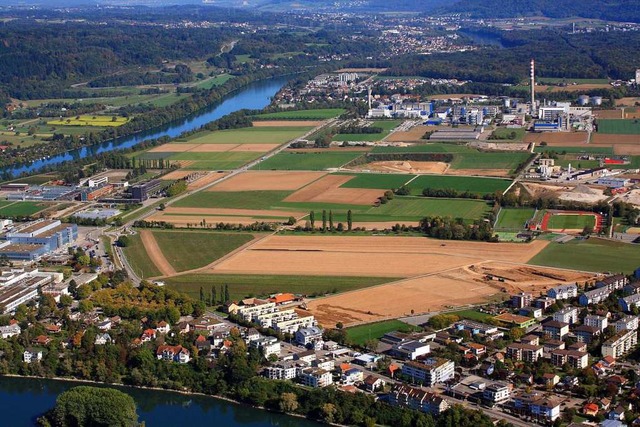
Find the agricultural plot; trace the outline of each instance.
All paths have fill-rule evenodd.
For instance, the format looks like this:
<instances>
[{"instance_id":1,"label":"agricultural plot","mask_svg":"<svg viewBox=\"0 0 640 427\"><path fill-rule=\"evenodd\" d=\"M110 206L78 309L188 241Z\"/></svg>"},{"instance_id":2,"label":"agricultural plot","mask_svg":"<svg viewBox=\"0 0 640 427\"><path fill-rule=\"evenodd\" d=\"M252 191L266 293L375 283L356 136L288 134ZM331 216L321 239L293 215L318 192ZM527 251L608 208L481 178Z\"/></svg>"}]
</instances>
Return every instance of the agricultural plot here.
<instances>
[{"instance_id":1,"label":"agricultural plot","mask_svg":"<svg viewBox=\"0 0 640 427\"><path fill-rule=\"evenodd\" d=\"M199 144L282 144L301 136L313 128L311 127L301 127L283 126L281 127L255 127L225 130L212 132L198 133L175 143L184 142Z\"/></svg>"},{"instance_id":2,"label":"agricultural plot","mask_svg":"<svg viewBox=\"0 0 640 427\"><path fill-rule=\"evenodd\" d=\"M470 222L482 218L489 212L491 207L487 202L480 200L456 199L413 197L397 197L388 203L376 208L372 208L376 216L384 216L389 217L389 220L419 220L427 216L436 216L456 218L461 218Z\"/></svg>"},{"instance_id":3,"label":"agricultural plot","mask_svg":"<svg viewBox=\"0 0 640 427\"><path fill-rule=\"evenodd\" d=\"M260 296L264 297L279 292L289 292L308 296L342 292L359 289L382 284L394 279L384 277L316 276L282 275L239 275L217 274L187 274L165 279L167 286L188 294L195 298L199 298L200 287L204 289L206 295L210 295L211 290L214 286L220 298L219 290L220 286L228 285L231 299L237 300L253 296Z\"/></svg>"},{"instance_id":4,"label":"agricultural plot","mask_svg":"<svg viewBox=\"0 0 640 427\"><path fill-rule=\"evenodd\" d=\"M331 168L338 168L362 155L362 152L353 152L313 151L305 152L297 151L293 152L289 151L284 151L267 159L252 169L265 170L303 170L316 171L325 170Z\"/></svg>"},{"instance_id":5,"label":"agricultural plot","mask_svg":"<svg viewBox=\"0 0 640 427\"><path fill-rule=\"evenodd\" d=\"M515 170L520 164L529 158L530 153L510 152L503 153L497 152L475 152L473 153L460 153L455 155L451 165L452 169L481 170L499 169L511 171Z\"/></svg>"},{"instance_id":6,"label":"agricultural plot","mask_svg":"<svg viewBox=\"0 0 640 427\"><path fill-rule=\"evenodd\" d=\"M551 243L544 249L530 260L529 264L573 269L585 271L602 272L607 271L631 274L638 266L638 260L640 260L640 246L610 241L594 238L586 240L574 240L564 244L556 243Z\"/></svg>"},{"instance_id":7,"label":"agricultural plot","mask_svg":"<svg viewBox=\"0 0 640 427\"><path fill-rule=\"evenodd\" d=\"M52 206L52 204L48 204L43 202L17 201L19 202L6 202L7 204L0 205L0 217L8 218L15 217L26 217L34 215Z\"/></svg>"},{"instance_id":8,"label":"agricultural plot","mask_svg":"<svg viewBox=\"0 0 640 427\"><path fill-rule=\"evenodd\" d=\"M229 74L221 74L214 77L206 79L196 84L196 87L203 89L210 89L216 86L220 86L235 77Z\"/></svg>"},{"instance_id":9,"label":"agricultural plot","mask_svg":"<svg viewBox=\"0 0 640 427\"><path fill-rule=\"evenodd\" d=\"M479 195L492 194L498 191L502 192L506 190L512 182L510 180L476 177L447 176L443 175L422 175L410 182L409 187L412 195L421 195L424 188L439 189L451 189L460 192L469 192Z\"/></svg>"},{"instance_id":10,"label":"agricultural plot","mask_svg":"<svg viewBox=\"0 0 640 427\"><path fill-rule=\"evenodd\" d=\"M525 128L519 128L513 129L501 127L494 130L492 134L492 139L499 141L522 141L525 135Z\"/></svg>"},{"instance_id":11,"label":"agricultural plot","mask_svg":"<svg viewBox=\"0 0 640 427\"><path fill-rule=\"evenodd\" d=\"M317 109L294 111L287 111L272 113L261 114L255 117L256 119L263 120L324 120L340 116L346 110L337 108L338 109Z\"/></svg>"},{"instance_id":12,"label":"agricultural plot","mask_svg":"<svg viewBox=\"0 0 640 427\"><path fill-rule=\"evenodd\" d=\"M640 135L640 120L636 119L601 119L597 121L598 133L605 134L628 135Z\"/></svg>"},{"instance_id":13,"label":"agricultural plot","mask_svg":"<svg viewBox=\"0 0 640 427\"><path fill-rule=\"evenodd\" d=\"M114 116L101 116L81 115L81 116L65 118L57 120L51 120L47 122L48 125L57 126L85 126L108 127L118 127L124 125L132 119L129 118Z\"/></svg>"},{"instance_id":14,"label":"agricultural plot","mask_svg":"<svg viewBox=\"0 0 640 427\"><path fill-rule=\"evenodd\" d=\"M351 176L352 178L341 186L341 188L353 188L376 189L396 189L404 185L414 177L414 175L394 174L361 173L363 174L337 174L344 176Z\"/></svg>"},{"instance_id":15,"label":"agricultural plot","mask_svg":"<svg viewBox=\"0 0 640 427\"><path fill-rule=\"evenodd\" d=\"M203 267L221 258L229 253L254 239L254 235L241 233L227 234L212 232L180 231L153 231L153 236L166 259L177 272L191 270Z\"/></svg>"},{"instance_id":16,"label":"agricultural plot","mask_svg":"<svg viewBox=\"0 0 640 427\"><path fill-rule=\"evenodd\" d=\"M126 257L129 264L135 273L142 278L146 278L159 276L162 274L150 257L141 238L140 233L128 237L130 240L130 245L124 248L123 247L123 252Z\"/></svg>"},{"instance_id":17,"label":"agricultural plot","mask_svg":"<svg viewBox=\"0 0 640 427\"><path fill-rule=\"evenodd\" d=\"M561 146L541 146L537 145L534 150L536 153L553 152L562 154L566 153L585 154L613 154L613 147L601 147L591 146L583 147Z\"/></svg>"},{"instance_id":18,"label":"agricultural plot","mask_svg":"<svg viewBox=\"0 0 640 427\"><path fill-rule=\"evenodd\" d=\"M409 332L420 330L422 329L395 319L391 320L351 327L346 329L348 341L358 345L363 345L370 340L378 340L381 338L387 333L394 331Z\"/></svg>"},{"instance_id":19,"label":"agricultural plot","mask_svg":"<svg viewBox=\"0 0 640 427\"><path fill-rule=\"evenodd\" d=\"M333 137L333 141L357 141L366 142L379 141L383 139L395 128L401 123L401 121L393 120L379 120L373 122L372 127L378 127L383 129L382 133L372 134L337 134Z\"/></svg>"},{"instance_id":20,"label":"agricultural plot","mask_svg":"<svg viewBox=\"0 0 640 427\"><path fill-rule=\"evenodd\" d=\"M242 191L238 192L199 192L180 200L172 205L175 207L198 208L223 208L246 209L270 209L291 194L291 192L285 191Z\"/></svg>"},{"instance_id":21,"label":"agricultural plot","mask_svg":"<svg viewBox=\"0 0 640 427\"><path fill-rule=\"evenodd\" d=\"M410 145L405 147L385 146L375 147L372 151L372 153L477 153L477 150L468 147L464 145L440 143L428 143L422 144Z\"/></svg>"},{"instance_id":22,"label":"agricultural plot","mask_svg":"<svg viewBox=\"0 0 640 427\"><path fill-rule=\"evenodd\" d=\"M501 208L496 224L496 230L524 230L526 224L533 216L535 212L535 209L519 208Z\"/></svg>"},{"instance_id":23,"label":"agricultural plot","mask_svg":"<svg viewBox=\"0 0 640 427\"><path fill-rule=\"evenodd\" d=\"M169 160L188 161L194 161L184 169L197 170L228 170L237 168L253 160L259 156L259 153L251 152L200 152L188 151L190 152L178 153L168 158Z\"/></svg>"}]
</instances>

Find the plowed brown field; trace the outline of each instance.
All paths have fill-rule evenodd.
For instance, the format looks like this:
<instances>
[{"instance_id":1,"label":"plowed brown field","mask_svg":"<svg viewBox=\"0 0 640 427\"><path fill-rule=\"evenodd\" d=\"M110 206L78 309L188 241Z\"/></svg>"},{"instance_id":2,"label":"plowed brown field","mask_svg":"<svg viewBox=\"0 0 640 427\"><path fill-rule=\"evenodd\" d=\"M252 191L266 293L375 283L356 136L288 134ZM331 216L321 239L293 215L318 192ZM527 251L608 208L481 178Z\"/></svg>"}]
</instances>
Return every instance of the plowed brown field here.
<instances>
[{"instance_id":1,"label":"plowed brown field","mask_svg":"<svg viewBox=\"0 0 640 427\"><path fill-rule=\"evenodd\" d=\"M226 192L245 191L295 191L327 174L324 172L307 172L285 171L250 171L235 176L213 187L208 191L222 191Z\"/></svg>"}]
</instances>

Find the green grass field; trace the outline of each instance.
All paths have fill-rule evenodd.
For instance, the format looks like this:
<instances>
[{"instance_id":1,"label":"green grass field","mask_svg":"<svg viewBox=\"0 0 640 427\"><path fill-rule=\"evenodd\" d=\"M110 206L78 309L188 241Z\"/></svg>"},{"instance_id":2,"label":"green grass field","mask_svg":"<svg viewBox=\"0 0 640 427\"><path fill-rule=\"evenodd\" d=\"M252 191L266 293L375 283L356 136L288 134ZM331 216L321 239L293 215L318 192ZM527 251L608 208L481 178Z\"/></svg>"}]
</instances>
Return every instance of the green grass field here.
<instances>
[{"instance_id":1,"label":"green grass field","mask_svg":"<svg viewBox=\"0 0 640 427\"><path fill-rule=\"evenodd\" d=\"M452 176L440 175L421 175L409 184L412 194L417 195L421 195L424 188L442 189L452 189L461 192L467 191L479 195L492 194L498 191L502 192L506 190L512 182L510 180L489 178Z\"/></svg>"},{"instance_id":2,"label":"green grass field","mask_svg":"<svg viewBox=\"0 0 640 427\"><path fill-rule=\"evenodd\" d=\"M523 209L515 208L502 208L499 215L496 225L496 230L502 229L507 230L524 229L525 223L533 217L535 210L533 209L521 208Z\"/></svg>"},{"instance_id":3,"label":"green grass field","mask_svg":"<svg viewBox=\"0 0 640 427\"><path fill-rule=\"evenodd\" d=\"M351 342L358 345L364 345L366 341L373 339L380 339L387 333L395 331L406 332L417 331L421 330L421 328L396 320L391 320L351 327L346 329L348 339Z\"/></svg>"},{"instance_id":4,"label":"green grass field","mask_svg":"<svg viewBox=\"0 0 640 427\"><path fill-rule=\"evenodd\" d=\"M344 188L353 188L376 189L396 189L405 184L414 177L414 175L394 174L368 173L362 173L358 174L340 174L343 175L349 175L354 177L340 187Z\"/></svg>"},{"instance_id":5,"label":"green grass field","mask_svg":"<svg viewBox=\"0 0 640 427\"><path fill-rule=\"evenodd\" d=\"M262 154L254 152L184 152L175 154L168 159L173 160L195 161L195 163L185 167L183 169L202 170L228 170L237 168L255 159Z\"/></svg>"},{"instance_id":6,"label":"green grass field","mask_svg":"<svg viewBox=\"0 0 640 427\"><path fill-rule=\"evenodd\" d=\"M313 127L284 127L254 127L207 132L199 132L187 138L176 141L176 143L183 142L201 144L203 143L220 144L282 144L303 135Z\"/></svg>"},{"instance_id":7,"label":"green grass field","mask_svg":"<svg viewBox=\"0 0 640 427\"><path fill-rule=\"evenodd\" d=\"M595 217L592 215L552 215L549 219L548 225L548 229L562 230L563 229L577 229L582 230L584 227L589 226L593 227L595 224Z\"/></svg>"},{"instance_id":8,"label":"green grass field","mask_svg":"<svg viewBox=\"0 0 640 427\"><path fill-rule=\"evenodd\" d=\"M142 242L139 234L130 236L130 245L122 249L129 264L135 273L143 278L147 278L162 275L148 255Z\"/></svg>"},{"instance_id":9,"label":"green grass field","mask_svg":"<svg viewBox=\"0 0 640 427\"><path fill-rule=\"evenodd\" d=\"M556 84L563 83L570 84L574 83L581 84L608 84L610 80L606 79L586 79L564 78L539 77L537 79L539 84Z\"/></svg>"},{"instance_id":10,"label":"green grass field","mask_svg":"<svg viewBox=\"0 0 640 427\"><path fill-rule=\"evenodd\" d=\"M249 234L234 233L225 234L214 232L153 231L154 236L163 253L166 258L176 271L180 272L203 267L221 258L241 246L249 242L253 239L253 235Z\"/></svg>"},{"instance_id":11,"label":"green grass field","mask_svg":"<svg viewBox=\"0 0 640 427\"><path fill-rule=\"evenodd\" d=\"M272 113L261 114L255 117L261 120L324 120L339 116L344 113L344 109L336 108L338 109L317 109L293 111L287 111Z\"/></svg>"},{"instance_id":12,"label":"green grass field","mask_svg":"<svg viewBox=\"0 0 640 427\"><path fill-rule=\"evenodd\" d=\"M436 216L457 218L460 217L466 220L470 221L483 218L486 213L490 210L490 206L487 202L480 200L435 198L413 197L397 197L388 203L379 207L370 209L375 211L376 215L381 215L398 218L407 218L420 219L426 216Z\"/></svg>"},{"instance_id":13,"label":"green grass field","mask_svg":"<svg viewBox=\"0 0 640 427\"><path fill-rule=\"evenodd\" d=\"M455 315L463 319L467 319L475 321L483 322L493 317L493 316L476 310L468 309L470 310L465 310L450 312L445 313L451 315Z\"/></svg>"},{"instance_id":14,"label":"green grass field","mask_svg":"<svg viewBox=\"0 0 640 427\"><path fill-rule=\"evenodd\" d=\"M252 191L230 192L223 192L201 191L180 200L171 206L180 207L224 208L247 209L270 209L274 206L278 205L280 201L287 197L291 193L286 191Z\"/></svg>"},{"instance_id":15,"label":"green grass field","mask_svg":"<svg viewBox=\"0 0 640 427\"><path fill-rule=\"evenodd\" d=\"M523 153L507 152L503 153L497 152L476 152L472 153L460 153L454 155L454 159L450 166L454 169L499 169L512 171L516 169L518 165L529 158L530 153Z\"/></svg>"},{"instance_id":16,"label":"green grass field","mask_svg":"<svg viewBox=\"0 0 640 427\"><path fill-rule=\"evenodd\" d=\"M410 145L412 146L400 147L384 146L376 147L371 151L374 153L477 153L478 151L464 145L440 143L424 143L426 144Z\"/></svg>"},{"instance_id":17,"label":"green grass field","mask_svg":"<svg viewBox=\"0 0 640 427\"><path fill-rule=\"evenodd\" d=\"M593 147L589 146L581 147L562 147L556 146L554 147L537 145L534 150L536 153L551 152L553 151L559 153L574 153L597 154L614 154L613 147Z\"/></svg>"},{"instance_id":18,"label":"green grass field","mask_svg":"<svg viewBox=\"0 0 640 427\"><path fill-rule=\"evenodd\" d=\"M43 202L21 201L14 202L10 202L4 201L5 204L0 206L0 217L11 218L9 217L27 216L31 216L40 212L53 205Z\"/></svg>"},{"instance_id":19,"label":"green grass field","mask_svg":"<svg viewBox=\"0 0 640 427\"><path fill-rule=\"evenodd\" d=\"M81 116L65 118L57 120L51 120L47 122L47 125L58 126L86 126L109 127L118 127L127 123L131 118L120 117L116 116L102 116L98 115L94 116L88 115L81 115Z\"/></svg>"},{"instance_id":20,"label":"green grass field","mask_svg":"<svg viewBox=\"0 0 640 427\"><path fill-rule=\"evenodd\" d=\"M501 127L494 130L492 134L492 138L496 140L503 141L522 141L525 135L525 128L517 128L513 129L509 128Z\"/></svg>"},{"instance_id":21,"label":"green grass field","mask_svg":"<svg viewBox=\"0 0 640 427\"><path fill-rule=\"evenodd\" d=\"M309 276L253 275L198 274L197 274L188 274L166 279L167 286L188 294L195 298L199 298L199 291L201 286L209 294L211 287L215 286L219 297L219 287L228 283L231 298L235 300L253 296L266 296L280 292L288 292L307 295L341 292L358 289L390 282L397 279L391 278L360 277L318 276Z\"/></svg>"},{"instance_id":22,"label":"green grass field","mask_svg":"<svg viewBox=\"0 0 640 427\"><path fill-rule=\"evenodd\" d=\"M257 170L307 170L311 171L322 170L329 168L337 168L364 154L360 152L319 152L315 151L309 152L287 152L285 151L269 158L253 168Z\"/></svg>"},{"instance_id":23,"label":"green grass field","mask_svg":"<svg viewBox=\"0 0 640 427\"><path fill-rule=\"evenodd\" d=\"M580 241L576 240L563 244L551 243L529 261L529 264L572 269L587 271L600 272L608 271L612 272L630 274L639 267L640 253L640 246L593 238Z\"/></svg>"},{"instance_id":24,"label":"green grass field","mask_svg":"<svg viewBox=\"0 0 640 427\"><path fill-rule=\"evenodd\" d=\"M360 141L364 142L373 141L379 141L385 138L390 132L392 130L399 125L402 121L394 120L378 120L373 122L372 127L378 127L383 129L382 133L374 134L336 134L333 139L333 141Z\"/></svg>"},{"instance_id":25,"label":"green grass field","mask_svg":"<svg viewBox=\"0 0 640 427\"><path fill-rule=\"evenodd\" d=\"M598 133L607 134L627 134L640 135L640 120L636 119L600 119L597 121L598 129Z\"/></svg>"},{"instance_id":26,"label":"green grass field","mask_svg":"<svg viewBox=\"0 0 640 427\"><path fill-rule=\"evenodd\" d=\"M229 74L221 74L207 79L206 79L196 84L196 87L203 89L210 89L215 86L219 86L234 78L234 76Z\"/></svg>"}]
</instances>

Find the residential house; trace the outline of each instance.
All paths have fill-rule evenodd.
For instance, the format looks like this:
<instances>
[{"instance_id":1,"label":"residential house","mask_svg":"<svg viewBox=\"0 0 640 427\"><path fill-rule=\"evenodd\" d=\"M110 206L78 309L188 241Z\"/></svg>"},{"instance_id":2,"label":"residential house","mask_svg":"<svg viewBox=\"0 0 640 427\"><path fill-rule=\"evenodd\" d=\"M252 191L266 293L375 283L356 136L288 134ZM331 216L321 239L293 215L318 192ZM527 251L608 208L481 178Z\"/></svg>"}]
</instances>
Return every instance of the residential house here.
<instances>
[{"instance_id":1,"label":"residential house","mask_svg":"<svg viewBox=\"0 0 640 427\"><path fill-rule=\"evenodd\" d=\"M569 332L569 324L562 322L560 322L553 320L546 322L542 324L544 332L546 336L556 340L562 340Z\"/></svg>"},{"instance_id":2,"label":"residential house","mask_svg":"<svg viewBox=\"0 0 640 427\"><path fill-rule=\"evenodd\" d=\"M498 331L498 326L490 325L465 319L455 323L454 327L459 331L466 330L472 333L472 335L481 334L485 334L485 335L494 333Z\"/></svg>"},{"instance_id":3,"label":"residential house","mask_svg":"<svg viewBox=\"0 0 640 427\"><path fill-rule=\"evenodd\" d=\"M16 322L16 324L5 326L0 326L0 337L4 339L19 335L21 333L21 329L19 325Z\"/></svg>"},{"instance_id":4,"label":"residential house","mask_svg":"<svg viewBox=\"0 0 640 427\"><path fill-rule=\"evenodd\" d=\"M368 391L373 393L383 389L386 383L385 380L380 377L379 377L372 375L368 375L364 380L365 389Z\"/></svg>"},{"instance_id":5,"label":"residential house","mask_svg":"<svg viewBox=\"0 0 640 427\"><path fill-rule=\"evenodd\" d=\"M565 363L575 369L585 369L588 365L588 353L580 351L559 349L551 352L551 364L557 367L562 367Z\"/></svg>"},{"instance_id":6,"label":"residential house","mask_svg":"<svg viewBox=\"0 0 640 427\"><path fill-rule=\"evenodd\" d=\"M142 335L140 339L143 343L146 342L156 339L157 335L155 330L150 328L144 330Z\"/></svg>"},{"instance_id":7,"label":"residential house","mask_svg":"<svg viewBox=\"0 0 640 427\"><path fill-rule=\"evenodd\" d=\"M299 328L295 333L295 342L301 345L306 346L313 343L317 341L321 341L322 339L323 330L320 327L314 326L306 328Z\"/></svg>"},{"instance_id":8,"label":"residential house","mask_svg":"<svg viewBox=\"0 0 640 427\"><path fill-rule=\"evenodd\" d=\"M352 368L342 373L341 377L341 381L346 384L350 384L361 383L364 379L364 372L356 368Z\"/></svg>"},{"instance_id":9,"label":"residential house","mask_svg":"<svg viewBox=\"0 0 640 427\"><path fill-rule=\"evenodd\" d=\"M554 387L560 382L560 378L557 374L553 373L546 373L542 375L541 380L542 384L546 386L547 387Z\"/></svg>"},{"instance_id":10,"label":"residential house","mask_svg":"<svg viewBox=\"0 0 640 427\"><path fill-rule=\"evenodd\" d=\"M195 340L194 344L198 351L198 354L205 354L211 350L212 344L211 346L211 341L206 337L202 335L198 335Z\"/></svg>"},{"instance_id":11,"label":"residential house","mask_svg":"<svg viewBox=\"0 0 640 427\"><path fill-rule=\"evenodd\" d=\"M187 322L179 322L177 326L179 334L184 334L189 333L191 329L191 325Z\"/></svg>"},{"instance_id":12,"label":"residential house","mask_svg":"<svg viewBox=\"0 0 640 427\"><path fill-rule=\"evenodd\" d=\"M511 385L496 382L487 386L483 392L483 399L493 405L497 404L501 404L509 400L511 392Z\"/></svg>"},{"instance_id":13,"label":"residential house","mask_svg":"<svg viewBox=\"0 0 640 427\"><path fill-rule=\"evenodd\" d=\"M554 422L560 415L560 400L554 397L545 396L537 392L532 393L527 393L516 396L513 398L514 402L513 406L514 412L531 417L531 418L546 422Z\"/></svg>"},{"instance_id":14,"label":"residential house","mask_svg":"<svg viewBox=\"0 0 640 427\"><path fill-rule=\"evenodd\" d=\"M610 356L615 359L616 359L624 355L633 349L637 344L637 331L632 331L622 330L612 337L603 343L601 350L602 356Z\"/></svg>"},{"instance_id":15,"label":"residential house","mask_svg":"<svg viewBox=\"0 0 640 427\"><path fill-rule=\"evenodd\" d=\"M43 351L40 349L27 348L23 353L23 361L28 364L33 362L34 361L38 361L42 360L43 356Z\"/></svg>"},{"instance_id":16,"label":"residential house","mask_svg":"<svg viewBox=\"0 0 640 427\"><path fill-rule=\"evenodd\" d=\"M169 333L171 328L169 323L165 321L159 321L157 325L156 330L158 333L167 334Z\"/></svg>"},{"instance_id":17,"label":"residential house","mask_svg":"<svg viewBox=\"0 0 640 427\"><path fill-rule=\"evenodd\" d=\"M204 316L193 320L190 323L191 328L197 331L201 331L202 333L206 333L206 335L211 335L215 329L224 326L225 324L219 320L213 317L208 316Z\"/></svg>"},{"instance_id":18,"label":"residential house","mask_svg":"<svg viewBox=\"0 0 640 427\"><path fill-rule=\"evenodd\" d=\"M299 370L298 374L298 378L302 384L309 387L318 388L329 386L333 383L332 375L330 372L317 368L310 367Z\"/></svg>"},{"instance_id":19,"label":"residential house","mask_svg":"<svg viewBox=\"0 0 640 427\"><path fill-rule=\"evenodd\" d=\"M591 326L584 325L580 325L573 330L573 334L574 333L578 342L589 344L602 332L598 328Z\"/></svg>"},{"instance_id":20,"label":"residential house","mask_svg":"<svg viewBox=\"0 0 640 427\"><path fill-rule=\"evenodd\" d=\"M582 411L583 414L588 416L595 417L598 413L600 409L600 408L597 404L593 402L589 402L583 406Z\"/></svg>"},{"instance_id":21,"label":"residential house","mask_svg":"<svg viewBox=\"0 0 640 427\"><path fill-rule=\"evenodd\" d=\"M471 342L469 343L465 343L464 346L469 349L473 355L477 357L482 355L486 353L486 346L479 344Z\"/></svg>"},{"instance_id":22,"label":"residential house","mask_svg":"<svg viewBox=\"0 0 640 427\"><path fill-rule=\"evenodd\" d=\"M620 308L624 311L628 313L632 312L632 307L640 307L640 294L632 294L632 295L625 297L619 299L618 301Z\"/></svg>"},{"instance_id":23,"label":"residential house","mask_svg":"<svg viewBox=\"0 0 640 427\"><path fill-rule=\"evenodd\" d=\"M521 343L515 343L508 346L506 352L507 357L519 361L532 362L530 363L536 362L539 358L543 357L543 347L538 345L534 345Z\"/></svg>"},{"instance_id":24,"label":"residential house","mask_svg":"<svg viewBox=\"0 0 640 427\"><path fill-rule=\"evenodd\" d=\"M449 404L442 398L439 395L405 385L396 385L388 397L389 405L401 407L406 407L437 416L449 408Z\"/></svg>"},{"instance_id":25,"label":"residential house","mask_svg":"<svg viewBox=\"0 0 640 427\"><path fill-rule=\"evenodd\" d=\"M583 324L587 326L591 326L596 328L600 331L604 331L608 325L608 320L606 316L601 316L589 314L583 318Z\"/></svg>"},{"instance_id":26,"label":"residential house","mask_svg":"<svg viewBox=\"0 0 640 427\"><path fill-rule=\"evenodd\" d=\"M537 307L542 309L545 310L547 309L555 303L555 299L547 296L543 297L540 297L535 299L532 303L534 307Z\"/></svg>"},{"instance_id":27,"label":"residential house","mask_svg":"<svg viewBox=\"0 0 640 427\"><path fill-rule=\"evenodd\" d=\"M409 361L402 366L402 374L412 380L412 381L421 383L428 387L432 387L436 384L445 382L454 377L455 363L449 360L441 358L431 358L421 362Z\"/></svg>"},{"instance_id":28,"label":"residential house","mask_svg":"<svg viewBox=\"0 0 640 427\"><path fill-rule=\"evenodd\" d=\"M553 314L552 318L555 321L569 324L570 325L574 324L578 322L578 311L576 307L571 306L567 306Z\"/></svg>"},{"instance_id":29,"label":"residential house","mask_svg":"<svg viewBox=\"0 0 640 427\"><path fill-rule=\"evenodd\" d=\"M159 360L172 361L184 364L189 362L190 358L190 352L185 348L179 345L175 346L163 345L159 346L156 353Z\"/></svg>"},{"instance_id":30,"label":"residential house","mask_svg":"<svg viewBox=\"0 0 640 427\"><path fill-rule=\"evenodd\" d=\"M296 301L300 299L293 294L289 293L279 293L268 299L268 301L275 304L276 305L281 305L291 303Z\"/></svg>"},{"instance_id":31,"label":"residential house","mask_svg":"<svg viewBox=\"0 0 640 427\"><path fill-rule=\"evenodd\" d=\"M226 313L233 315L237 314L238 309L242 308L241 307L237 302L233 301L229 301L224 303L223 308Z\"/></svg>"},{"instance_id":32,"label":"residential house","mask_svg":"<svg viewBox=\"0 0 640 427\"><path fill-rule=\"evenodd\" d=\"M98 329L105 332L111 330L112 326L112 322L110 319L106 319L100 322L96 325Z\"/></svg>"},{"instance_id":33,"label":"residential house","mask_svg":"<svg viewBox=\"0 0 640 427\"><path fill-rule=\"evenodd\" d=\"M511 301L512 306L519 309L530 305L532 300L532 294L528 293L521 292L516 295L512 296Z\"/></svg>"},{"instance_id":34,"label":"residential house","mask_svg":"<svg viewBox=\"0 0 640 427\"><path fill-rule=\"evenodd\" d=\"M52 340L51 338L44 335L40 335L38 336L32 340L32 343L39 346L47 346Z\"/></svg>"},{"instance_id":35,"label":"residential house","mask_svg":"<svg viewBox=\"0 0 640 427\"><path fill-rule=\"evenodd\" d=\"M261 336L259 332L254 328L248 328L246 331L245 336L245 340L248 342L256 341L256 340L260 339Z\"/></svg>"},{"instance_id":36,"label":"residential house","mask_svg":"<svg viewBox=\"0 0 640 427\"><path fill-rule=\"evenodd\" d=\"M586 306L592 304L596 304L601 302L608 298L611 293L606 286L601 288L598 288L583 292L579 297L579 305Z\"/></svg>"},{"instance_id":37,"label":"residential house","mask_svg":"<svg viewBox=\"0 0 640 427\"><path fill-rule=\"evenodd\" d=\"M96 346L97 345L104 345L112 342L112 339L108 333L103 333L101 334L97 334L94 342Z\"/></svg>"},{"instance_id":38,"label":"residential house","mask_svg":"<svg viewBox=\"0 0 640 427\"><path fill-rule=\"evenodd\" d=\"M272 354L273 355L279 356L281 351L281 344L276 337L268 336L250 342L250 347L255 348L261 351L265 358L269 358Z\"/></svg>"},{"instance_id":39,"label":"residential house","mask_svg":"<svg viewBox=\"0 0 640 427\"><path fill-rule=\"evenodd\" d=\"M415 360L430 353L430 345L419 341L415 341L411 341L403 342L399 344L392 347L391 353L396 357L408 360Z\"/></svg>"},{"instance_id":40,"label":"residential house","mask_svg":"<svg viewBox=\"0 0 640 427\"><path fill-rule=\"evenodd\" d=\"M574 298L578 296L578 288L576 284L569 284L567 285L560 285L550 289L547 291L547 295L552 298L556 300L565 300L570 298Z\"/></svg>"},{"instance_id":41,"label":"residential house","mask_svg":"<svg viewBox=\"0 0 640 427\"><path fill-rule=\"evenodd\" d=\"M620 332L622 330L631 330L629 331L637 330L639 325L638 316L624 316L614 323L616 330L616 332Z\"/></svg>"},{"instance_id":42,"label":"residential house","mask_svg":"<svg viewBox=\"0 0 640 427\"><path fill-rule=\"evenodd\" d=\"M532 317L536 319L542 318L543 314L543 310L540 308L535 307L531 306L527 306L520 309L518 313L519 315L524 316Z\"/></svg>"},{"instance_id":43,"label":"residential house","mask_svg":"<svg viewBox=\"0 0 640 427\"><path fill-rule=\"evenodd\" d=\"M307 350L298 353L294 356L296 360L301 360L305 362L310 363L317 358L316 353L314 350Z\"/></svg>"},{"instance_id":44,"label":"residential house","mask_svg":"<svg viewBox=\"0 0 640 427\"><path fill-rule=\"evenodd\" d=\"M52 334L57 334L61 332L61 326L56 324L45 324L44 327L47 333Z\"/></svg>"}]
</instances>

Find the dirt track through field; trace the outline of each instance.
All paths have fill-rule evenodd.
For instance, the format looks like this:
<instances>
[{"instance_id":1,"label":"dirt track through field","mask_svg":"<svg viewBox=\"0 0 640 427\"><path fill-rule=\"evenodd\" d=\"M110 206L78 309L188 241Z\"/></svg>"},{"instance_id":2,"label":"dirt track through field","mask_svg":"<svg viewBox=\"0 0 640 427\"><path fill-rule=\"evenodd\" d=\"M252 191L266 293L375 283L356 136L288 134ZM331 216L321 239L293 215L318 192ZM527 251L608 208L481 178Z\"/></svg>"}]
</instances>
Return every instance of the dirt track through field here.
<instances>
[{"instance_id":1,"label":"dirt track through field","mask_svg":"<svg viewBox=\"0 0 640 427\"><path fill-rule=\"evenodd\" d=\"M168 276L175 275L177 272L169 262L164 255L151 231L147 230L140 230L140 237L147 253L152 261L164 276Z\"/></svg>"}]
</instances>

